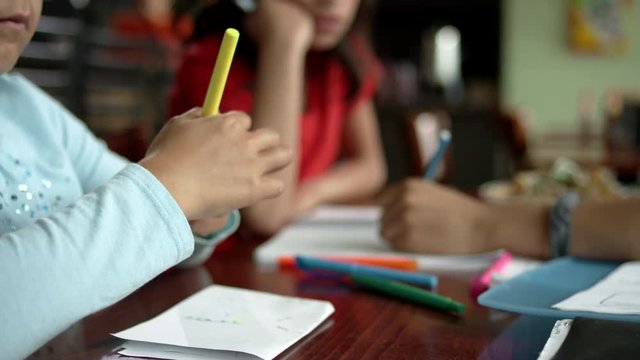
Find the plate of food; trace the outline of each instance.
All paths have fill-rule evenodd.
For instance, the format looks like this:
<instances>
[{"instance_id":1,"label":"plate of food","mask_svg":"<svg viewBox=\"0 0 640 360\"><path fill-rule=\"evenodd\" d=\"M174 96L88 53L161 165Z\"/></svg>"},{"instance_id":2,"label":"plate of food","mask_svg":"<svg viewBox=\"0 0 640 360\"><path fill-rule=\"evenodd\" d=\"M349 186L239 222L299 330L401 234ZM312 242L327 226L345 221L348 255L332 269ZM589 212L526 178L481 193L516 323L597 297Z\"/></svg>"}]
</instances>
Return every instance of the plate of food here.
<instances>
[{"instance_id":1,"label":"plate of food","mask_svg":"<svg viewBox=\"0 0 640 360\"><path fill-rule=\"evenodd\" d=\"M498 180L485 183L480 186L479 196L482 200L493 203L516 202L552 203L563 193L570 190L576 191L583 199L595 199L600 200L619 199L640 196L639 190L622 186L616 179L614 175L609 169L602 167L591 169L585 169L575 162L567 158L558 158L549 169L525 171L519 172L510 180Z\"/></svg>"}]
</instances>

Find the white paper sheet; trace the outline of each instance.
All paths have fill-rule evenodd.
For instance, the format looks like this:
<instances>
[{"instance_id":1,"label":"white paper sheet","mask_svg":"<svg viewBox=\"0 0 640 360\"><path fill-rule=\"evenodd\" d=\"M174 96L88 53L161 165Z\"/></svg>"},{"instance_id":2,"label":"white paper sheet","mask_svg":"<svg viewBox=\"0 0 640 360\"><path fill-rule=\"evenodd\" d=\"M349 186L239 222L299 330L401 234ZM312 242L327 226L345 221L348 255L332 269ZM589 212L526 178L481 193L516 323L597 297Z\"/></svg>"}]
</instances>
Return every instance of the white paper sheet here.
<instances>
[{"instance_id":1,"label":"white paper sheet","mask_svg":"<svg viewBox=\"0 0 640 360\"><path fill-rule=\"evenodd\" d=\"M319 207L307 216L301 218L296 222L301 223L334 223L338 222L345 223L377 223L380 219L382 212L381 206L360 206L338 205L327 205Z\"/></svg>"},{"instance_id":2,"label":"white paper sheet","mask_svg":"<svg viewBox=\"0 0 640 360\"><path fill-rule=\"evenodd\" d=\"M378 256L395 257L399 256L417 260L421 270L460 270L467 271L484 269L488 266L500 255L502 251L497 251L468 255L424 255L396 251L379 236L379 223L374 214L376 210L364 210L365 214L346 216L338 220L329 220L330 216L322 214L326 211L333 214L340 213L340 207L334 206L328 209L323 207L317 210L320 216L311 215L311 219L322 217L323 221L302 221L294 223L263 244L258 247L254 253L254 259L260 264L272 266L277 264L279 258L285 256L305 255L320 256L363 256L374 257ZM344 213L351 212L348 206Z\"/></svg>"},{"instance_id":3,"label":"white paper sheet","mask_svg":"<svg viewBox=\"0 0 640 360\"><path fill-rule=\"evenodd\" d=\"M184 347L171 350L186 354L185 348L232 351L253 355L265 359L272 359L313 330L334 312L332 304L326 301L314 300L276 295L262 292L216 285L212 285L195 294L154 318L113 335L126 340ZM143 353L149 353L151 344L137 344L129 345L128 356L132 356L131 349L138 349ZM227 353L219 356L240 356ZM166 352L158 347L155 351ZM141 354L137 356L150 356Z\"/></svg>"},{"instance_id":4,"label":"white paper sheet","mask_svg":"<svg viewBox=\"0 0 640 360\"><path fill-rule=\"evenodd\" d=\"M189 348L151 343L132 341L126 341L117 351L117 353L126 356L151 358L160 359L199 360L259 360L260 358L249 354L229 351Z\"/></svg>"},{"instance_id":5,"label":"white paper sheet","mask_svg":"<svg viewBox=\"0 0 640 360\"><path fill-rule=\"evenodd\" d=\"M603 313L620 314L640 314L640 262L628 262L619 267L595 285L588 289L577 293L567 299L552 306L562 310L599 312Z\"/></svg>"}]
</instances>

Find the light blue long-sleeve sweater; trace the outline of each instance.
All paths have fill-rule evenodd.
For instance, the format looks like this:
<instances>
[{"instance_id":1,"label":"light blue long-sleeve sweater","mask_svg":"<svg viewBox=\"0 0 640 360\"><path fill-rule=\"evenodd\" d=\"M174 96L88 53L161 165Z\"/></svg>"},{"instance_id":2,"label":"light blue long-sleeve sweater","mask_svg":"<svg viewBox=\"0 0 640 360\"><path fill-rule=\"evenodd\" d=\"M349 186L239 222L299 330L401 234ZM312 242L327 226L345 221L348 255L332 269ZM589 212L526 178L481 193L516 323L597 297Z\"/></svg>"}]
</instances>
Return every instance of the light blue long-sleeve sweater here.
<instances>
[{"instance_id":1,"label":"light blue long-sleeve sweater","mask_svg":"<svg viewBox=\"0 0 640 360\"><path fill-rule=\"evenodd\" d=\"M172 196L154 176L139 165L131 164L108 150L87 128L60 105L19 75L0 74L0 358L22 359L78 320L121 299L166 269L184 260L193 252L194 238L186 219ZM235 212L231 220L215 239L223 238L237 227L238 216Z\"/></svg>"}]
</instances>

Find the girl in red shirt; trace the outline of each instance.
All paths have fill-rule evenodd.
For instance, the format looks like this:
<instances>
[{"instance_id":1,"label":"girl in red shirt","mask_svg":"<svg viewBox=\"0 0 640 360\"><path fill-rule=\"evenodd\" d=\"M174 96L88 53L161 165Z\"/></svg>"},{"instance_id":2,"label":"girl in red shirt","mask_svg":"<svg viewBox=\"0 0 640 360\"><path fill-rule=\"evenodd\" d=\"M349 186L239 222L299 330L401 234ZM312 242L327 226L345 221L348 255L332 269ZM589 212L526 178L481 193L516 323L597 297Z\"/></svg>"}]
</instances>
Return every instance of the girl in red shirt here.
<instances>
[{"instance_id":1,"label":"girl in red shirt","mask_svg":"<svg viewBox=\"0 0 640 360\"><path fill-rule=\"evenodd\" d=\"M221 111L241 110L251 114L254 129L268 128L276 130L284 144L296 150L292 165L276 174L285 184L285 193L277 199L266 201L243 210L243 225L256 232L266 235L273 234L290 221L322 203L345 202L370 197L378 191L386 179L386 172L373 101L381 73L381 66L365 40L362 24L369 5L367 0L257 0L255 10L247 13L230 0L219 0L202 8L195 22L194 35L187 48L183 62L177 73L170 97L170 113L177 114L202 104L224 31L228 26L240 29L241 36L221 104Z\"/></svg>"}]
</instances>

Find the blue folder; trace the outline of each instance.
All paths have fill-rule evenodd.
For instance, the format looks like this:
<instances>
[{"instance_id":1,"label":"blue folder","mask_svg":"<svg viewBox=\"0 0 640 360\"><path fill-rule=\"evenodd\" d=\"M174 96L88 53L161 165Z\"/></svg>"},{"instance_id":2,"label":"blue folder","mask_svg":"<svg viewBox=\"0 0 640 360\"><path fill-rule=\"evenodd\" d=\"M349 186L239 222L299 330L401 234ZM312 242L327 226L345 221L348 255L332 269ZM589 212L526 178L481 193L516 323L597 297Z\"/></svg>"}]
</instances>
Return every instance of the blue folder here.
<instances>
[{"instance_id":1,"label":"blue folder","mask_svg":"<svg viewBox=\"0 0 640 360\"><path fill-rule=\"evenodd\" d=\"M477 299L480 304L488 307L510 312L538 316L552 317L559 319L581 317L640 322L640 315L626 315L579 311L566 311L552 308L551 306L569 297L575 293L586 289L592 286L621 264L617 262L589 261L568 257L554 260L503 283L492 287Z\"/></svg>"}]
</instances>

